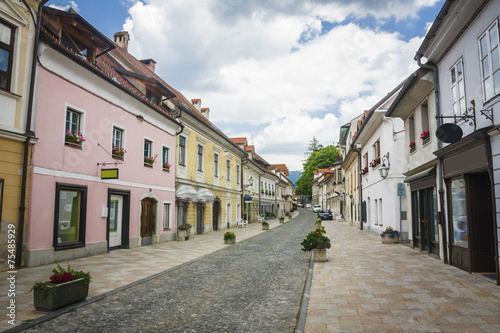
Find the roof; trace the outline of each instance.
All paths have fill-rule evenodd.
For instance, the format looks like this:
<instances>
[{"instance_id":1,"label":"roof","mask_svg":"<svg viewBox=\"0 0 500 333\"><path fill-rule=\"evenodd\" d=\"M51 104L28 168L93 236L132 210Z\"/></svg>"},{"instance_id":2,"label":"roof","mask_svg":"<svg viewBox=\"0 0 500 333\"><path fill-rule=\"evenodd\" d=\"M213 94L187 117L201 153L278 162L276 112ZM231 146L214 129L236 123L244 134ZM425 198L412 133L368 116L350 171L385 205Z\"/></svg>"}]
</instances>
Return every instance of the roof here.
<instances>
[{"instance_id":1,"label":"roof","mask_svg":"<svg viewBox=\"0 0 500 333\"><path fill-rule=\"evenodd\" d=\"M239 138L231 138L232 141L237 144L245 144L246 142L246 137L241 137Z\"/></svg>"}]
</instances>

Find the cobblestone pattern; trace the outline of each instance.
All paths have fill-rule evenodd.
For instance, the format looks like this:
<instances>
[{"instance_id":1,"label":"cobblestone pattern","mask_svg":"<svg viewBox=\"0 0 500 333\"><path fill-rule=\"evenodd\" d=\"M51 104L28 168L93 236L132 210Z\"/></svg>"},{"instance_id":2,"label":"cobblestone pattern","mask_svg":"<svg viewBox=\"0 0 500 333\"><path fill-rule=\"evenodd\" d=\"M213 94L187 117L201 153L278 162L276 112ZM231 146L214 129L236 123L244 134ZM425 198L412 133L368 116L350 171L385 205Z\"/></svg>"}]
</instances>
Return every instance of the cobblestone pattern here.
<instances>
[{"instance_id":1,"label":"cobblestone pattern","mask_svg":"<svg viewBox=\"0 0 500 333\"><path fill-rule=\"evenodd\" d=\"M36 326L26 331L47 332L293 332L295 325L310 258L310 253L301 252L300 242L313 226L314 216L306 213L278 228L274 229L210 255L198 261L171 271L157 278L125 290Z\"/></svg>"}]
</instances>

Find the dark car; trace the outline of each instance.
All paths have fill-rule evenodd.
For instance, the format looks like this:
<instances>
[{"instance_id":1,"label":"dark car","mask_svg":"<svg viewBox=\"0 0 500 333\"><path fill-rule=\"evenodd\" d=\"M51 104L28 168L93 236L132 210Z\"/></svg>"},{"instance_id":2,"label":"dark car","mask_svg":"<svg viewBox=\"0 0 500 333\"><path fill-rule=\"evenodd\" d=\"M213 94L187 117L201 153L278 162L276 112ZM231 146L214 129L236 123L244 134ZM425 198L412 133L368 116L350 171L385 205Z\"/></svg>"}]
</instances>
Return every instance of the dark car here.
<instances>
[{"instance_id":1,"label":"dark car","mask_svg":"<svg viewBox=\"0 0 500 333\"><path fill-rule=\"evenodd\" d=\"M330 209L321 209L318 213L322 221L323 220L333 220L333 215Z\"/></svg>"}]
</instances>

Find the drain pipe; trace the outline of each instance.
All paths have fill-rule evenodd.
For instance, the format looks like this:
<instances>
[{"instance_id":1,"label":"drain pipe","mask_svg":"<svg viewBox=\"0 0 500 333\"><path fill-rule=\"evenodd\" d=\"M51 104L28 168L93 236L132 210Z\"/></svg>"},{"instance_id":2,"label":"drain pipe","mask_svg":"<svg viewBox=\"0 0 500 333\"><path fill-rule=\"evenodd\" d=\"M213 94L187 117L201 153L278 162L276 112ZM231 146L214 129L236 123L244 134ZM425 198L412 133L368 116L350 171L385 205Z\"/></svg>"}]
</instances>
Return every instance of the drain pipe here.
<instances>
[{"instance_id":1,"label":"drain pipe","mask_svg":"<svg viewBox=\"0 0 500 333\"><path fill-rule=\"evenodd\" d=\"M443 260L446 265L448 262L448 252L447 231L447 227L445 219L444 208L445 204L443 182L443 161L442 157L438 157L438 184L437 184L439 196L440 206L440 210L438 213L438 221L442 228L443 256ZM435 98L436 122L437 129L442 125L442 118L440 118L439 96L440 92L439 77L438 69L435 65L425 64L421 63L422 54L416 53L415 59L419 67L432 70L434 76ZM442 142L438 140L438 150L442 148Z\"/></svg>"}]
</instances>

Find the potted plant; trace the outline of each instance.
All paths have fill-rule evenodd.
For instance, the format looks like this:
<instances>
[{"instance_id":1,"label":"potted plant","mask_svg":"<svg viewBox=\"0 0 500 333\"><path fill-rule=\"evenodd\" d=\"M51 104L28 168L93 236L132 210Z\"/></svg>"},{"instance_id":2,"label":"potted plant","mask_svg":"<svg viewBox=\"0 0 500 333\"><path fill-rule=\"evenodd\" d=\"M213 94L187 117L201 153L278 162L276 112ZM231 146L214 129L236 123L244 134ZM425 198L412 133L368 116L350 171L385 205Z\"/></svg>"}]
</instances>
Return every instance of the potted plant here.
<instances>
[{"instance_id":1,"label":"potted plant","mask_svg":"<svg viewBox=\"0 0 500 333\"><path fill-rule=\"evenodd\" d=\"M155 162L154 158L152 157L144 156L144 166L153 167L153 165Z\"/></svg>"},{"instance_id":2,"label":"potted plant","mask_svg":"<svg viewBox=\"0 0 500 333\"><path fill-rule=\"evenodd\" d=\"M262 224L262 230L269 230L269 223L266 221L264 221L260 224Z\"/></svg>"},{"instance_id":3,"label":"potted plant","mask_svg":"<svg viewBox=\"0 0 500 333\"><path fill-rule=\"evenodd\" d=\"M163 163L163 170L166 171L170 171L171 164L168 163L168 162L164 162L166 163Z\"/></svg>"},{"instance_id":4,"label":"potted plant","mask_svg":"<svg viewBox=\"0 0 500 333\"><path fill-rule=\"evenodd\" d=\"M57 267L52 270L53 274L49 277L49 281L38 282L34 284L32 288L34 295L34 307L40 311L52 311L77 302L85 300L88 295L88 290L91 277L89 272L78 271L71 269L70 265L65 269L56 263Z\"/></svg>"},{"instance_id":5,"label":"potted plant","mask_svg":"<svg viewBox=\"0 0 500 333\"><path fill-rule=\"evenodd\" d=\"M301 244L303 246L302 251L313 251L314 259L312 259L316 262L322 262L327 261L327 254L326 250L331 248L331 243L330 239L326 236L326 232L322 226L309 233L306 237Z\"/></svg>"},{"instance_id":6,"label":"potted plant","mask_svg":"<svg viewBox=\"0 0 500 333\"><path fill-rule=\"evenodd\" d=\"M421 133L420 137L423 141L424 144L428 142L430 138L430 131L425 131Z\"/></svg>"},{"instance_id":7,"label":"potted plant","mask_svg":"<svg viewBox=\"0 0 500 333\"><path fill-rule=\"evenodd\" d=\"M119 147L115 145L112 149L112 156L113 158L123 160L124 155L126 152L127 151L123 148Z\"/></svg>"},{"instance_id":8,"label":"potted plant","mask_svg":"<svg viewBox=\"0 0 500 333\"><path fill-rule=\"evenodd\" d=\"M86 141L81 132L77 131L76 130L73 134L68 130L66 130L65 137L65 144L68 146L79 148L82 146L82 142Z\"/></svg>"},{"instance_id":9,"label":"potted plant","mask_svg":"<svg viewBox=\"0 0 500 333\"><path fill-rule=\"evenodd\" d=\"M388 226L380 235L382 239L382 243L387 244L394 244L399 243L400 239L399 240L400 234L400 232L396 230L395 230L390 226Z\"/></svg>"},{"instance_id":10,"label":"potted plant","mask_svg":"<svg viewBox=\"0 0 500 333\"><path fill-rule=\"evenodd\" d=\"M279 217L279 223L284 223L284 219L286 218L282 217Z\"/></svg>"},{"instance_id":11,"label":"potted plant","mask_svg":"<svg viewBox=\"0 0 500 333\"><path fill-rule=\"evenodd\" d=\"M189 240L191 225L189 224L183 224L178 226L177 231L178 240L180 241L184 241Z\"/></svg>"},{"instance_id":12,"label":"potted plant","mask_svg":"<svg viewBox=\"0 0 500 333\"><path fill-rule=\"evenodd\" d=\"M410 152L411 152L415 151L416 147L416 146L415 142L411 142L409 146L410 148Z\"/></svg>"},{"instance_id":13,"label":"potted plant","mask_svg":"<svg viewBox=\"0 0 500 333\"><path fill-rule=\"evenodd\" d=\"M368 166L364 168L361 170L361 175L364 175L368 173Z\"/></svg>"},{"instance_id":14,"label":"potted plant","mask_svg":"<svg viewBox=\"0 0 500 333\"><path fill-rule=\"evenodd\" d=\"M236 236L234 232L229 232L229 231L224 234L224 243L227 244L234 244L236 240Z\"/></svg>"},{"instance_id":15,"label":"potted plant","mask_svg":"<svg viewBox=\"0 0 500 333\"><path fill-rule=\"evenodd\" d=\"M370 162L370 167L373 168L374 168L379 165L381 161L380 157L378 157L374 159Z\"/></svg>"}]
</instances>

